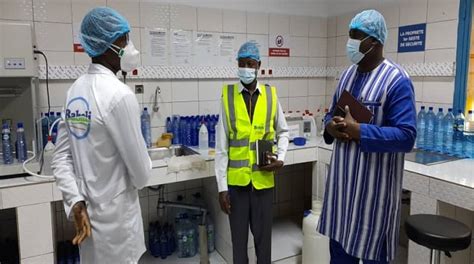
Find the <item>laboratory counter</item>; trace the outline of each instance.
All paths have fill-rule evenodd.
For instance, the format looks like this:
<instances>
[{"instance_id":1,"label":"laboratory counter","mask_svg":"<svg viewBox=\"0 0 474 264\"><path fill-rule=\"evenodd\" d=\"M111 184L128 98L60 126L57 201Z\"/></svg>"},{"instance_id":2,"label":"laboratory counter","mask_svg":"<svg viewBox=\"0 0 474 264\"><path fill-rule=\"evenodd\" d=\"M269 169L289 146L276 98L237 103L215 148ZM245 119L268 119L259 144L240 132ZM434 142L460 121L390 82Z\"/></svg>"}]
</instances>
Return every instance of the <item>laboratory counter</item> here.
<instances>
[{"instance_id":1,"label":"laboratory counter","mask_svg":"<svg viewBox=\"0 0 474 264\"><path fill-rule=\"evenodd\" d=\"M24 177L0 180L0 209L17 208L17 221L20 253L22 262L34 261L43 258L46 254L49 258L54 256L52 217L51 213L52 207L51 202L62 200L62 196L53 180L44 180L34 177ZM403 189L411 191L411 214L422 213L428 213L437 214L439 200L474 212L474 160L464 159L436 164L427 166L406 160L403 184ZM313 164L313 184L312 189L313 199L321 199L324 192L324 184L327 171L329 167L332 150L332 146L325 144L321 137L308 140L305 146L297 146L290 144L284 165L300 164L309 162ZM201 160L205 165L198 169L192 169L170 173L166 159L152 161L152 176L149 181L148 186L173 183L205 178L214 176L214 158L212 153L195 149L200 155ZM419 261L429 257L429 252L415 245L410 244L409 253L409 263L421 263ZM4 170L0 166L0 173ZM33 163L33 168L38 165ZM34 238L39 238L36 242Z\"/></svg>"}]
</instances>

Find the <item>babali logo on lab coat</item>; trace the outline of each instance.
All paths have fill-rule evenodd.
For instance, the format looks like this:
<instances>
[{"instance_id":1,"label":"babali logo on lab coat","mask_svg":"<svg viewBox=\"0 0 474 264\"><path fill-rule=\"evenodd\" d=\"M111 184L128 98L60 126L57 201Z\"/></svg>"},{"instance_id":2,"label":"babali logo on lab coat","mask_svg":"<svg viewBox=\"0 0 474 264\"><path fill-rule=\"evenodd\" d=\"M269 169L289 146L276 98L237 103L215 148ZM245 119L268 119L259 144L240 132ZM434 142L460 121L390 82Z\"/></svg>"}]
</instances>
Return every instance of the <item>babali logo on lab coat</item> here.
<instances>
[{"instance_id":1,"label":"babali logo on lab coat","mask_svg":"<svg viewBox=\"0 0 474 264\"><path fill-rule=\"evenodd\" d=\"M76 97L69 102L66 109L65 114L65 118L69 131L72 135L78 139L83 139L87 137L90 131L91 119L92 114L89 107L89 103L82 97Z\"/></svg>"}]
</instances>

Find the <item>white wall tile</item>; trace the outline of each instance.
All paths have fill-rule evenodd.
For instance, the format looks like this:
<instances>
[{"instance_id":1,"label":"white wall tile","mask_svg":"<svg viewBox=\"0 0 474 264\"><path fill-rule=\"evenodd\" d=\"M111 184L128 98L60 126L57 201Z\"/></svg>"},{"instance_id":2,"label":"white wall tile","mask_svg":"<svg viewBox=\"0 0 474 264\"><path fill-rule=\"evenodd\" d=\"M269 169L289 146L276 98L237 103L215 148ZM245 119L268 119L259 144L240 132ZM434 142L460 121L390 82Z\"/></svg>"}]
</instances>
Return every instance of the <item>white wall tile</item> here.
<instances>
[{"instance_id":1,"label":"white wall tile","mask_svg":"<svg viewBox=\"0 0 474 264\"><path fill-rule=\"evenodd\" d=\"M425 53L425 61L426 63L435 62L452 62L456 61L456 50L454 49L438 49L434 50L426 50Z\"/></svg>"},{"instance_id":2,"label":"white wall tile","mask_svg":"<svg viewBox=\"0 0 474 264\"><path fill-rule=\"evenodd\" d=\"M91 10L96 7L106 6L106 0L72 0L72 19L73 23L81 23L85 15Z\"/></svg>"},{"instance_id":3,"label":"white wall tile","mask_svg":"<svg viewBox=\"0 0 474 264\"><path fill-rule=\"evenodd\" d=\"M397 63L398 59L398 53L396 52L386 52L388 53L384 53L384 57L396 63Z\"/></svg>"},{"instance_id":4,"label":"white wall tile","mask_svg":"<svg viewBox=\"0 0 474 264\"><path fill-rule=\"evenodd\" d=\"M417 102L421 102L423 99L423 78L412 78L412 82L415 90L415 99Z\"/></svg>"},{"instance_id":5,"label":"white wall tile","mask_svg":"<svg viewBox=\"0 0 474 264\"><path fill-rule=\"evenodd\" d=\"M326 38L309 38L309 56L312 57L327 57L327 45L328 39Z\"/></svg>"},{"instance_id":6,"label":"white wall tile","mask_svg":"<svg viewBox=\"0 0 474 264\"><path fill-rule=\"evenodd\" d=\"M351 21L354 16L354 14L350 13L351 14L342 15L337 17L337 36L345 36L347 39L347 37L349 33L349 25Z\"/></svg>"},{"instance_id":7,"label":"white wall tile","mask_svg":"<svg viewBox=\"0 0 474 264\"><path fill-rule=\"evenodd\" d=\"M148 28L163 28L168 29L170 26L170 6L166 4L156 3L158 2L144 1L140 1L140 26Z\"/></svg>"},{"instance_id":8,"label":"white wall tile","mask_svg":"<svg viewBox=\"0 0 474 264\"><path fill-rule=\"evenodd\" d=\"M326 78L311 78L313 79L309 79L308 86L308 95L317 96L324 96L326 93Z\"/></svg>"},{"instance_id":9,"label":"white wall tile","mask_svg":"<svg viewBox=\"0 0 474 264\"><path fill-rule=\"evenodd\" d=\"M400 0L400 24L401 26L421 23L425 23L427 19L427 0Z\"/></svg>"},{"instance_id":10,"label":"white wall tile","mask_svg":"<svg viewBox=\"0 0 474 264\"><path fill-rule=\"evenodd\" d=\"M289 83L289 93L290 97L307 96L308 94L308 79L291 79Z\"/></svg>"},{"instance_id":11,"label":"white wall tile","mask_svg":"<svg viewBox=\"0 0 474 264\"><path fill-rule=\"evenodd\" d=\"M260 13L256 13L248 12L247 15L247 33L252 34L268 34L269 32L269 19L268 14Z\"/></svg>"},{"instance_id":12,"label":"white wall tile","mask_svg":"<svg viewBox=\"0 0 474 264\"><path fill-rule=\"evenodd\" d=\"M331 57L327 58L327 67L332 67L336 66L336 57L332 56L334 57Z\"/></svg>"},{"instance_id":13,"label":"white wall tile","mask_svg":"<svg viewBox=\"0 0 474 264\"><path fill-rule=\"evenodd\" d=\"M387 27L388 28L395 28L399 26L400 16L400 8L398 4L390 3L384 5L380 8L378 10L384 17Z\"/></svg>"},{"instance_id":14,"label":"white wall tile","mask_svg":"<svg viewBox=\"0 0 474 264\"><path fill-rule=\"evenodd\" d=\"M309 96L308 99L308 110L313 113L316 113L317 110L325 107L325 96Z\"/></svg>"},{"instance_id":15,"label":"white wall tile","mask_svg":"<svg viewBox=\"0 0 474 264\"><path fill-rule=\"evenodd\" d=\"M330 37L336 37L337 35L337 17L331 17L327 19L327 36Z\"/></svg>"},{"instance_id":16,"label":"white wall tile","mask_svg":"<svg viewBox=\"0 0 474 264\"><path fill-rule=\"evenodd\" d=\"M77 65L87 65L91 63L91 59L86 53L82 52L74 52L74 64Z\"/></svg>"},{"instance_id":17,"label":"white wall tile","mask_svg":"<svg viewBox=\"0 0 474 264\"><path fill-rule=\"evenodd\" d=\"M288 97L289 93L289 80L287 79L273 79L269 81L270 85L275 86L277 90L277 94L279 98L286 97Z\"/></svg>"},{"instance_id":18,"label":"white wall tile","mask_svg":"<svg viewBox=\"0 0 474 264\"><path fill-rule=\"evenodd\" d=\"M290 52L290 56L303 57L307 57L308 55L308 49L309 41L308 37L290 37L290 44L291 48Z\"/></svg>"},{"instance_id":19,"label":"white wall tile","mask_svg":"<svg viewBox=\"0 0 474 264\"><path fill-rule=\"evenodd\" d=\"M54 252L53 251L53 236L52 238L53 231L51 215L52 216L51 204L49 203L26 206L17 208L18 222L18 232L20 255L23 258L27 258Z\"/></svg>"},{"instance_id":20,"label":"white wall tile","mask_svg":"<svg viewBox=\"0 0 474 264\"><path fill-rule=\"evenodd\" d=\"M312 67L326 67L327 65L327 58L309 58L309 66Z\"/></svg>"},{"instance_id":21,"label":"white wall tile","mask_svg":"<svg viewBox=\"0 0 474 264\"><path fill-rule=\"evenodd\" d=\"M220 9L202 8L198 8L197 13L198 11L198 30L203 31L218 32L222 32L223 28L223 17L222 10Z\"/></svg>"},{"instance_id":22,"label":"white wall tile","mask_svg":"<svg viewBox=\"0 0 474 264\"><path fill-rule=\"evenodd\" d=\"M0 19L22 20L29 21L33 21L33 5L31 0L2 0L0 3Z\"/></svg>"},{"instance_id":23,"label":"white wall tile","mask_svg":"<svg viewBox=\"0 0 474 264\"><path fill-rule=\"evenodd\" d=\"M307 57L290 57L290 67L308 67L309 65L309 58Z\"/></svg>"},{"instance_id":24,"label":"white wall tile","mask_svg":"<svg viewBox=\"0 0 474 264\"><path fill-rule=\"evenodd\" d=\"M423 102L437 103L448 104L452 103L453 99L454 89L454 79L449 77L447 78L425 78L423 85Z\"/></svg>"},{"instance_id":25,"label":"white wall tile","mask_svg":"<svg viewBox=\"0 0 474 264\"><path fill-rule=\"evenodd\" d=\"M173 100L174 102L179 101L197 101L198 99L198 83L195 81L172 81L172 92Z\"/></svg>"},{"instance_id":26,"label":"white wall tile","mask_svg":"<svg viewBox=\"0 0 474 264\"><path fill-rule=\"evenodd\" d=\"M327 37L328 35L328 20L327 18L317 17L312 17L310 18L309 35L311 37Z\"/></svg>"},{"instance_id":27,"label":"white wall tile","mask_svg":"<svg viewBox=\"0 0 474 264\"><path fill-rule=\"evenodd\" d=\"M290 32L290 17L286 15L276 14L270 14L269 19L269 31L270 35L277 34L289 34Z\"/></svg>"},{"instance_id":28,"label":"white wall tile","mask_svg":"<svg viewBox=\"0 0 474 264\"><path fill-rule=\"evenodd\" d=\"M290 34L291 36L295 36L308 37L309 33L310 17L306 16L291 16L290 19Z\"/></svg>"},{"instance_id":29,"label":"white wall tile","mask_svg":"<svg viewBox=\"0 0 474 264\"><path fill-rule=\"evenodd\" d=\"M238 33L246 33L247 29L246 24L247 17L246 13L242 11L228 10L223 10L223 32Z\"/></svg>"},{"instance_id":30,"label":"white wall tile","mask_svg":"<svg viewBox=\"0 0 474 264\"><path fill-rule=\"evenodd\" d=\"M22 264L30 264L47 263L54 263L55 259L55 257L53 253L49 253L44 255L23 259L21 261Z\"/></svg>"},{"instance_id":31,"label":"white wall tile","mask_svg":"<svg viewBox=\"0 0 474 264\"><path fill-rule=\"evenodd\" d=\"M53 65L73 65L74 63L74 53L71 51L47 51L43 52L46 54L48 61L49 66ZM40 66L41 65L45 65L45 62L43 57L42 56L38 56Z\"/></svg>"},{"instance_id":32,"label":"white wall tile","mask_svg":"<svg viewBox=\"0 0 474 264\"><path fill-rule=\"evenodd\" d=\"M170 5L170 26L172 29L193 30L197 30L197 12L196 8L188 6L180 5Z\"/></svg>"},{"instance_id":33,"label":"white wall tile","mask_svg":"<svg viewBox=\"0 0 474 264\"><path fill-rule=\"evenodd\" d=\"M332 37L327 39L327 57L335 57L336 55L336 39L338 38Z\"/></svg>"},{"instance_id":34,"label":"white wall tile","mask_svg":"<svg viewBox=\"0 0 474 264\"><path fill-rule=\"evenodd\" d=\"M258 34L248 34L247 37L247 41L252 41L256 42L259 49L260 55L261 56L268 56L268 35Z\"/></svg>"},{"instance_id":35,"label":"white wall tile","mask_svg":"<svg viewBox=\"0 0 474 264\"><path fill-rule=\"evenodd\" d=\"M287 97L281 97L280 96L279 101L284 112L287 112L289 109L289 98Z\"/></svg>"},{"instance_id":36,"label":"white wall tile","mask_svg":"<svg viewBox=\"0 0 474 264\"><path fill-rule=\"evenodd\" d=\"M214 114L218 114L220 110L220 101L214 100L216 101L200 101L199 104L199 114L201 115Z\"/></svg>"},{"instance_id":37,"label":"white wall tile","mask_svg":"<svg viewBox=\"0 0 474 264\"><path fill-rule=\"evenodd\" d=\"M116 10L127 19L131 27L139 27L140 25L140 17L139 0L107 0L107 6L108 6Z\"/></svg>"},{"instance_id":38,"label":"white wall tile","mask_svg":"<svg viewBox=\"0 0 474 264\"><path fill-rule=\"evenodd\" d=\"M198 84L199 94L199 100L202 101L215 101L220 100L224 83L222 80L199 80Z\"/></svg>"},{"instance_id":39,"label":"white wall tile","mask_svg":"<svg viewBox=\"0 0 474 264\"><path fill-rule=\"evenodd\" d=\"M457 19L458 18L459 6L460 1L458 0L428 0L428 22L442 21L447 20Z\"/></svg>"},{"instance_id":40,"label":"white wall tile","mask_svg":"<svg viewBox=\"0 0 474 264\"><path fill-rule=\"evenodd\" d=\"M197 115L199 112L199 105L197 101L193 101L195 102L174 102L173 105L173 114L182 115L180 116L193 115Z\"/></svg>"},{"instance_id":41,"label":"white wall tile","mask_svg":"<svg viewBox=\"0 0 474 264\"><path fill-rule=\"evenodd\" d=\"M407 53L398 53L398 63L401 64L421 63L425 62L424 61L424 52L409 52Z\"/></svg>"},{"instance_id":42,"label":"white wall tile","mask_svg":"<svg viewBox=\"0 0 474 264\"><path fill-rule=\"evenodd\" d=\"M33 0L33 4L34 18L35 21L50 22L72 23L71 19L72 15L71 0Z\"/></svg>"},{"instance_id":43,"label":"white wall tile","mask_svg":"<svg viewBox=\"0 0 474 264\"><path fill-rule=\"evenodd\" d=\"M289 110L292 111L305 111L303 110L307 109L307 98L306 96L304 97L290 97L289 100Z\"/></svg>"},{"instance_id":44,"label":"white wall tile","mask_svg":"<svg viewBox=\"0 0 474 264\"><path fill-rule=\"evenodd\" d=\"M40 22L36 22L35 25L36 38L39 49L45 51L72 51L73 44L72 35L72 24L46 23Z\"/></svg>"},{"instance_id":45,"label":"white wall tile","mask_svg":"<svg viewBox=\"0 0 474 264\"><path fill-rule=\"evenodd\" d=\"M49 85L50 97L51 106L58 107L63 107L65 103L66 99L66 95L69 88L71 87L72 83L68 81L49 81ZM41 82L39 88L37 92L39 107L47 107L47 97L46 86L45 82Z\"/></svg>"},{"instance_id":46,"label":"white wall tile","mask_svg":"<svg viewBox=\"0 0 474 264\"><path fill-rule=\"evenodd\" d=\"M398 28L391 28L393 29L388 29L388 32L386 41L384 47L385 47L384 50L386 52L397 52L398 48Z\"/></svg>"},{"instance_id":47,"label":"white wall tile","mask_svg":"<svg viewBox=\"0 0 474 264\"><path fill-rule=\"evenodd\" d=\"M455 48L457 45L457 32L458 20L453 20L451 21L440 22L427 24L426 35L426 50L432 49L451 48Z\"/></svg>"},{"instance_id":48,"label":"white wall tile","mask_svg":"<svg viewBox=\"0 0 474 264\"><path fill-rule=\"evenodd\" d=\"M287 57L269 57L269 66L274 67L284 67L289 66L289 58Z\"/></svg>"},{"instance_id":49,"label":"white wall tile","mask_svg":"<svg viewBox=\"0 0 474 264\"><path fill-rule=\"evenodd\" d=\"M171 81L164 81L144 80L144 81L140 83L144 85L143 102L146 103L150 103L154 102L155 96L155 92L158 86L160 89L160 91L157 97L158 97L158 103L171 102L172 102L172 94Z\"/></svg>"},{"instance_id":50,"label":"white wall tile","mask_svg":"<svg viewBox=\"0 0 474 264\"><path fill-rule=\"evenodd\" d=\"M348 38L347 34L346 36L341 36L337 37L336 42L336 56L345 56L346 54L346 46Z\"/></svg>"},{"instance_id":51,"label":"white wall tile","mask_svg":"<svg viewBox=\"0 0 474 264\"><path fill-rule=\"evenodd\" d=\"M147 107L150 115L151 125L151 127L165 127L166 125L166 118L172 116L172 104L170 103L163 103L159 104L159 111L154 113L153 108L153 104L149 103L146 104L143 104L142 107Z\"/></svg>"},{"instance_id":52,"label":"white wall tile","mask_svg":"<svg viewBox=\"0 0 474 264\"><path fill-rule=\"evenodd\" d=\"M335 66L341 67L345 67L350 65L352 64L347 57L348 56L338 56L340 57L336 57L336 64Z\"/></svg>"}]
</instances>

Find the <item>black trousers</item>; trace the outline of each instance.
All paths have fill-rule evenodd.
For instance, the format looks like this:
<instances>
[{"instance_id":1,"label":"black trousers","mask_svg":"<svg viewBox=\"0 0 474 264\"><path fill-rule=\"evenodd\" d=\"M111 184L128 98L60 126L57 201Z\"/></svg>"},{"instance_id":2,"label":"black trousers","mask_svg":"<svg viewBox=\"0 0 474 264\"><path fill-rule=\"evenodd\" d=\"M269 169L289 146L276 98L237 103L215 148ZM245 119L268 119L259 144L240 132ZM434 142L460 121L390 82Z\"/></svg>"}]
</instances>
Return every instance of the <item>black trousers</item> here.
<instances>
[{"instance_id":1,"label":"black trousers","mask_svg":"<svg viewBox=\"0 0 474 264\"><path fill-rule=\"evenodd\" d=\"M231 213L229 216L231 231L233 251L233 262L236 264L247 264L249 260L247 250L249 225L254 238L254 242L258 264L271 264L271 258L272 218L273 208L273 188L261 190L256 190L250 185L245 187L229 186L229 192L231 207Z\"/></svg>"}]
</instances>

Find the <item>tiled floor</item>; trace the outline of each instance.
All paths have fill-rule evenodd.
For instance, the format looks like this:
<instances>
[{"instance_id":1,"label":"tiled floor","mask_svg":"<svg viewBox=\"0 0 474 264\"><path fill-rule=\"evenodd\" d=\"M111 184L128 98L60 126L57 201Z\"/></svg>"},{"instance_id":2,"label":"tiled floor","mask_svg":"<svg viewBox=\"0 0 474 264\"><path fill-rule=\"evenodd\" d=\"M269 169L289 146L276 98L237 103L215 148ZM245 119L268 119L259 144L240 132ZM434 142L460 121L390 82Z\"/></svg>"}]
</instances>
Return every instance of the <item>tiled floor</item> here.
<instances>
[{"instance_id":1,"label":"tiled floor","mask_svg":"<svg viewBox=\"0 0 474 264\"><path fill-rule=\"evenodd\" d=\"M194 256L196 257L190 258L179 258L178 259L177 254L173 254L173 255L163 260L159 258L155 258L152 256L147 252L144 256L140 259L139 264L150 264L154 263L167 264L195 264L199 263L199 255ZM217 251L216 251L210 254L210 264L226 264L225 260L219 255Z\"/></svg>"}]
</instances>

